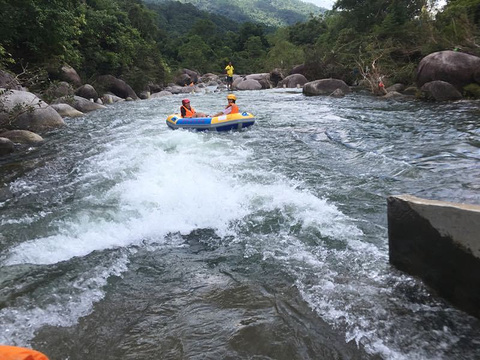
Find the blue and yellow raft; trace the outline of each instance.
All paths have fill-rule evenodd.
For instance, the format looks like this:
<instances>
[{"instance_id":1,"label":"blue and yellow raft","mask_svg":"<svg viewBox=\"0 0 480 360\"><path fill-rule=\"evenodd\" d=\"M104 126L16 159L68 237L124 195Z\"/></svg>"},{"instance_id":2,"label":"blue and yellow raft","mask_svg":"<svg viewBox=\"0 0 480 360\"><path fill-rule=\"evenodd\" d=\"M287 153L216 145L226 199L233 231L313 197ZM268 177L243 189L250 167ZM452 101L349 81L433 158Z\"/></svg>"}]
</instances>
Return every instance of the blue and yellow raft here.
<instances>
[{"instance_id":1,"label":"blue and yellow raft","mask_svg":"<svg viewBox=\"0 0 480 360\"><path fill-rule=\"evenodd\" d=\"M221 131L240 130L248 127L254 124L256 118L252 114L245 112L239 113L224 115L216 117L188 118L182 118L180 114L173 114L167 117L166 124L173 129L189 129L200 130Z\"/></svg>"}]
</instances>

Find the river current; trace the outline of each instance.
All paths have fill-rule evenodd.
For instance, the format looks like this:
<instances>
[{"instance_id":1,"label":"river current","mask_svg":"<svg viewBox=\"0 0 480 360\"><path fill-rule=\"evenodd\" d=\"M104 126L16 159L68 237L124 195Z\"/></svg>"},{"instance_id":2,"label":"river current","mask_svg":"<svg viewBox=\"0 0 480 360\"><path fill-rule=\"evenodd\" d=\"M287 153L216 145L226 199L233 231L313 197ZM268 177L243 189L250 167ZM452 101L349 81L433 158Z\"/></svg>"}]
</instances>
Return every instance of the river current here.
<instances>
[{"instance_id":1,"label":"river current","mask_svg":"<svg viewBox=\"0 0 480 360\"><path fill-rule=\"evenodd\" d=\"M392 267L388 262L387 196L406 193L425 198L480 205L480 107L478 102L431 103L385 100L358 93L341 98L305 97L300 90L237 91L239 109L256 114L256 124L245 131L223 133L170 130L165 123L166 116L178 110L183 96L119 103L74 119L65 119L67 126L44 135L44 145L0 159L0 344L34 347L52 360L165 359L480 359L480 321L457 309L424 286L422 282ZM188 95L197 111L216 113L227 103L225 91Z\"/></svg>"}]
</instances>

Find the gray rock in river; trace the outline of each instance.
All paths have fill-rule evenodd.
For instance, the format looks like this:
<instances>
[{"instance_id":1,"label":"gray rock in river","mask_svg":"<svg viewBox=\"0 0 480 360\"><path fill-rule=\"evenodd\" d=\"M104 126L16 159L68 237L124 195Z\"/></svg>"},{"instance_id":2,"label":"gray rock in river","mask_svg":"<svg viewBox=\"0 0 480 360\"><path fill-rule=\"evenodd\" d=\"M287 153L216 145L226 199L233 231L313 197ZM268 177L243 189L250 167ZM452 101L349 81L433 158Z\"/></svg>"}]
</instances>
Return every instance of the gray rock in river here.
<instances>
[{"instance_id":1,"label":"gray rock in river","mask_svg":"<svg viewBox=\"0 0 480 360\"><path fill-rule=\"evenodd\" d=\"M20 83L16 77L10 73L6 71L0 70L0 87L3 88L18 90L22 90L22 87Z\"/></svg>"},{"instance_id":2,"label":"gray rock in river","mask_svg":"<svg viewBox=\"0 0 480 360\"><path fill-rule=\"evenodd\" d=\"M61 103L57 103L59 104L51 104L52 108L53 108L63 117L77 117L82 116L85 114L83 112L79 111L71 106L67 104Z\"/></svg>"},{"instance_id":3,"label":"gray rock in river","mask_svg":"<svg viewBox=\"0 0 480 360\"><path fill-rule=\"evenodd\" d=\"M100 89L100 95L106 92L110 92L121 98L125 99L129 97L137 101L138 97L132 88L126 82L111 75L102 75L97 78L96 82L96 86L97 90Z\"/></svg>"},{"instance_id":4,"label":"gray rock in river","mask_svg":"<svg viewBox=\"0 0 480 360\"><path fill-rule=\"evenodd\" d=\"M66 104L70 105L77 110L83 113L106 108L106 106L98 104L79 96L73 96L73 98L71 97L64 97L57 99L52 103L57 104Z\"/></svg>"},{"instance_id":5,"label":"gray rock in river","mask_svg":"<svg viewBox=\"0 0 480 360\"><path fill-rule=\"evenodd\" d=\"M95 103L99 97L97 92L93 86L89 84L84 84L75 91L75 95L82 97L89 100L92 98Z\"/></svg>"},{"instance_id":6,"label":"gray rock in river","mask_svg":"<svg viewBox=\"0 0 480 360\"><path fill-rule=\"evenodd\" d=\"M246 79L244 80L239 82L235 85L234 83L233 87L239 90L259 90L263 88L259 81L252 79Z\"/></svg>"},{"instance_id":7,"label":"gray rock in river","mask_svg":"<svg viewBox=\"0 0 480 360\"><path fill-rule=\"evenodd\" d=\"M0 137L2 138L6 138L10 140L15 143L28 144L37 144L43 142L44 140L41 136L33 132L26 130L11 130L4 132L0 133Z\"/></svg>"},{"instance_id":8,"label":"gray rock in river","mask_svg":"<svg viewBox=\"0 0 480 360\"><path fill-rule=\"evenodd\" d=\"M458 100L462 98L462 94L451 84L447 82L437 80L439 81L432 81L425 84L420 89L424 96L427 100L444 101L454 100Z\"/></svg>"},{"instance_id":9,"label":"gray rock in river","mask_svg":"<svg viewBox=\"0 0 480 360\"><path fill-rule=\"evenodd\" d=\"M294 88L303 87L308 81L304 75L300 74L291 74L286 77L281 81L279 82L277 86L279 87L290 88Z\"/></svg>"},{"instance_id":10,"label":"gray rock in river","mask_svg":"<svg viewBox=\"0 0 480 360\"><path fill-rule=\"evenodd\" d=\"M303 94L308 96L323 95L329 95L333 93L336 89L340 89L345 94L352 92L349 87L344 81L337 79L330 78L326 79L317 80L310 82L306 83L303 87Z\"/></svg>"},{"instance_id":11,"label":"gray rock in river","mask_svg":"<svg viewBox=\"0 0 480 360\"><path fill-rule=\"evenodd\" d=\"M0 137L0 155L6 155L13 152L15 148L14 143L10 140L6 138Z\"/></svg>"},{"instance_id":12,"label":"gray rock in river","mask_svg":"<svg viewBox=\"0 0 480 360\"><path fill-rule=\"evenodd\" d=\"M474 82L480 84L480 57L460 52L452 51L440 51L428 55L421 60L418 66L416 82L419 88L429 82L439 80L447 82L455 86L457 90L462 91L463 87Z\"/></svg>"},{"instance_id":13,"label":"gray rock in river","mask_svg":"<svg viewBox=\"0 0 480 360\"><path fill-rule=\"evenodd\" d=\"M65 124L61 116L49 105L30 92L13 90L0 89L0 103L3 105L0 111L0 126L9 129L14 129L29 130L35 132L40 132L49 130L63 126Z\"/></svg>"}]
</instances>

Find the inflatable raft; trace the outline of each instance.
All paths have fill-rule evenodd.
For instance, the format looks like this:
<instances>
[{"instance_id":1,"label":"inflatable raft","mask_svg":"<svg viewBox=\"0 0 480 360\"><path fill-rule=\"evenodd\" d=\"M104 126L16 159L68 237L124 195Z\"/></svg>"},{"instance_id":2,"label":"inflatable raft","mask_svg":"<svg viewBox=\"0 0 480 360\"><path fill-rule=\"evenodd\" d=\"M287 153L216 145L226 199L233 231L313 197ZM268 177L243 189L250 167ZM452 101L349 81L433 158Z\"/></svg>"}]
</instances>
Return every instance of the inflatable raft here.
<instances>
[{"instance_id":1,"label":"inflatable raft","mask_svg":"<svg viewBox=\"0 0 480 360\"><path fill-rule=\"evenodd\" d=\"M166 122L169 127L173 129L187 129L202 130L221 131L240 130L248 127L254 124L255 118L252 114L245 112L213 117L191 118L182 118L180 114L172 114L167 118Z\"/></svg>"}]
</instances>

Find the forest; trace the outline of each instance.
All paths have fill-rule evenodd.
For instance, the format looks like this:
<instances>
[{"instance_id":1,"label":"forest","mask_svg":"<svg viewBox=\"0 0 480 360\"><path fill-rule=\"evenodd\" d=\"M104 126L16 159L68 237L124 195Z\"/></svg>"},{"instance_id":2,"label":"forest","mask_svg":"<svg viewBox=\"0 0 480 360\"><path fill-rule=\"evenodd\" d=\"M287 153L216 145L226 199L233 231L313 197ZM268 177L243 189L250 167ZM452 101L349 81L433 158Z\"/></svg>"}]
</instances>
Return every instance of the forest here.
<instances>
[{"instance_id":1,"label":"forest","mask_svg":"<svg viewBox=\"0 0 480 360\"><path fill-rule=\"evenodd\" d=\"M413 83L416 67L421 58L432 52L449 49L480 55L479 39L480 29L480 0L450 0L440 9L435 1L423 0L337 0L332 10L321 14L312 15L305 21L282 27L273 27L259 22L235 21L230 18L200 10L191 4L172 2L153 4L135 0L0 0L0 69L11 71L33 89L40 88L48 82L49 69L67 64L75 68L86 84L100 74L110 74L124 79L137 91L144 90L149 83L167 84L181 68L188 68L203 73L221 73L226 63L232 61L238 74L268 72L275 68L280 69L286 74L296 65L304 64L307 79L334 77L352 83L372 66L383 73L389 82Z\"/></svg>"}]
</instances>

